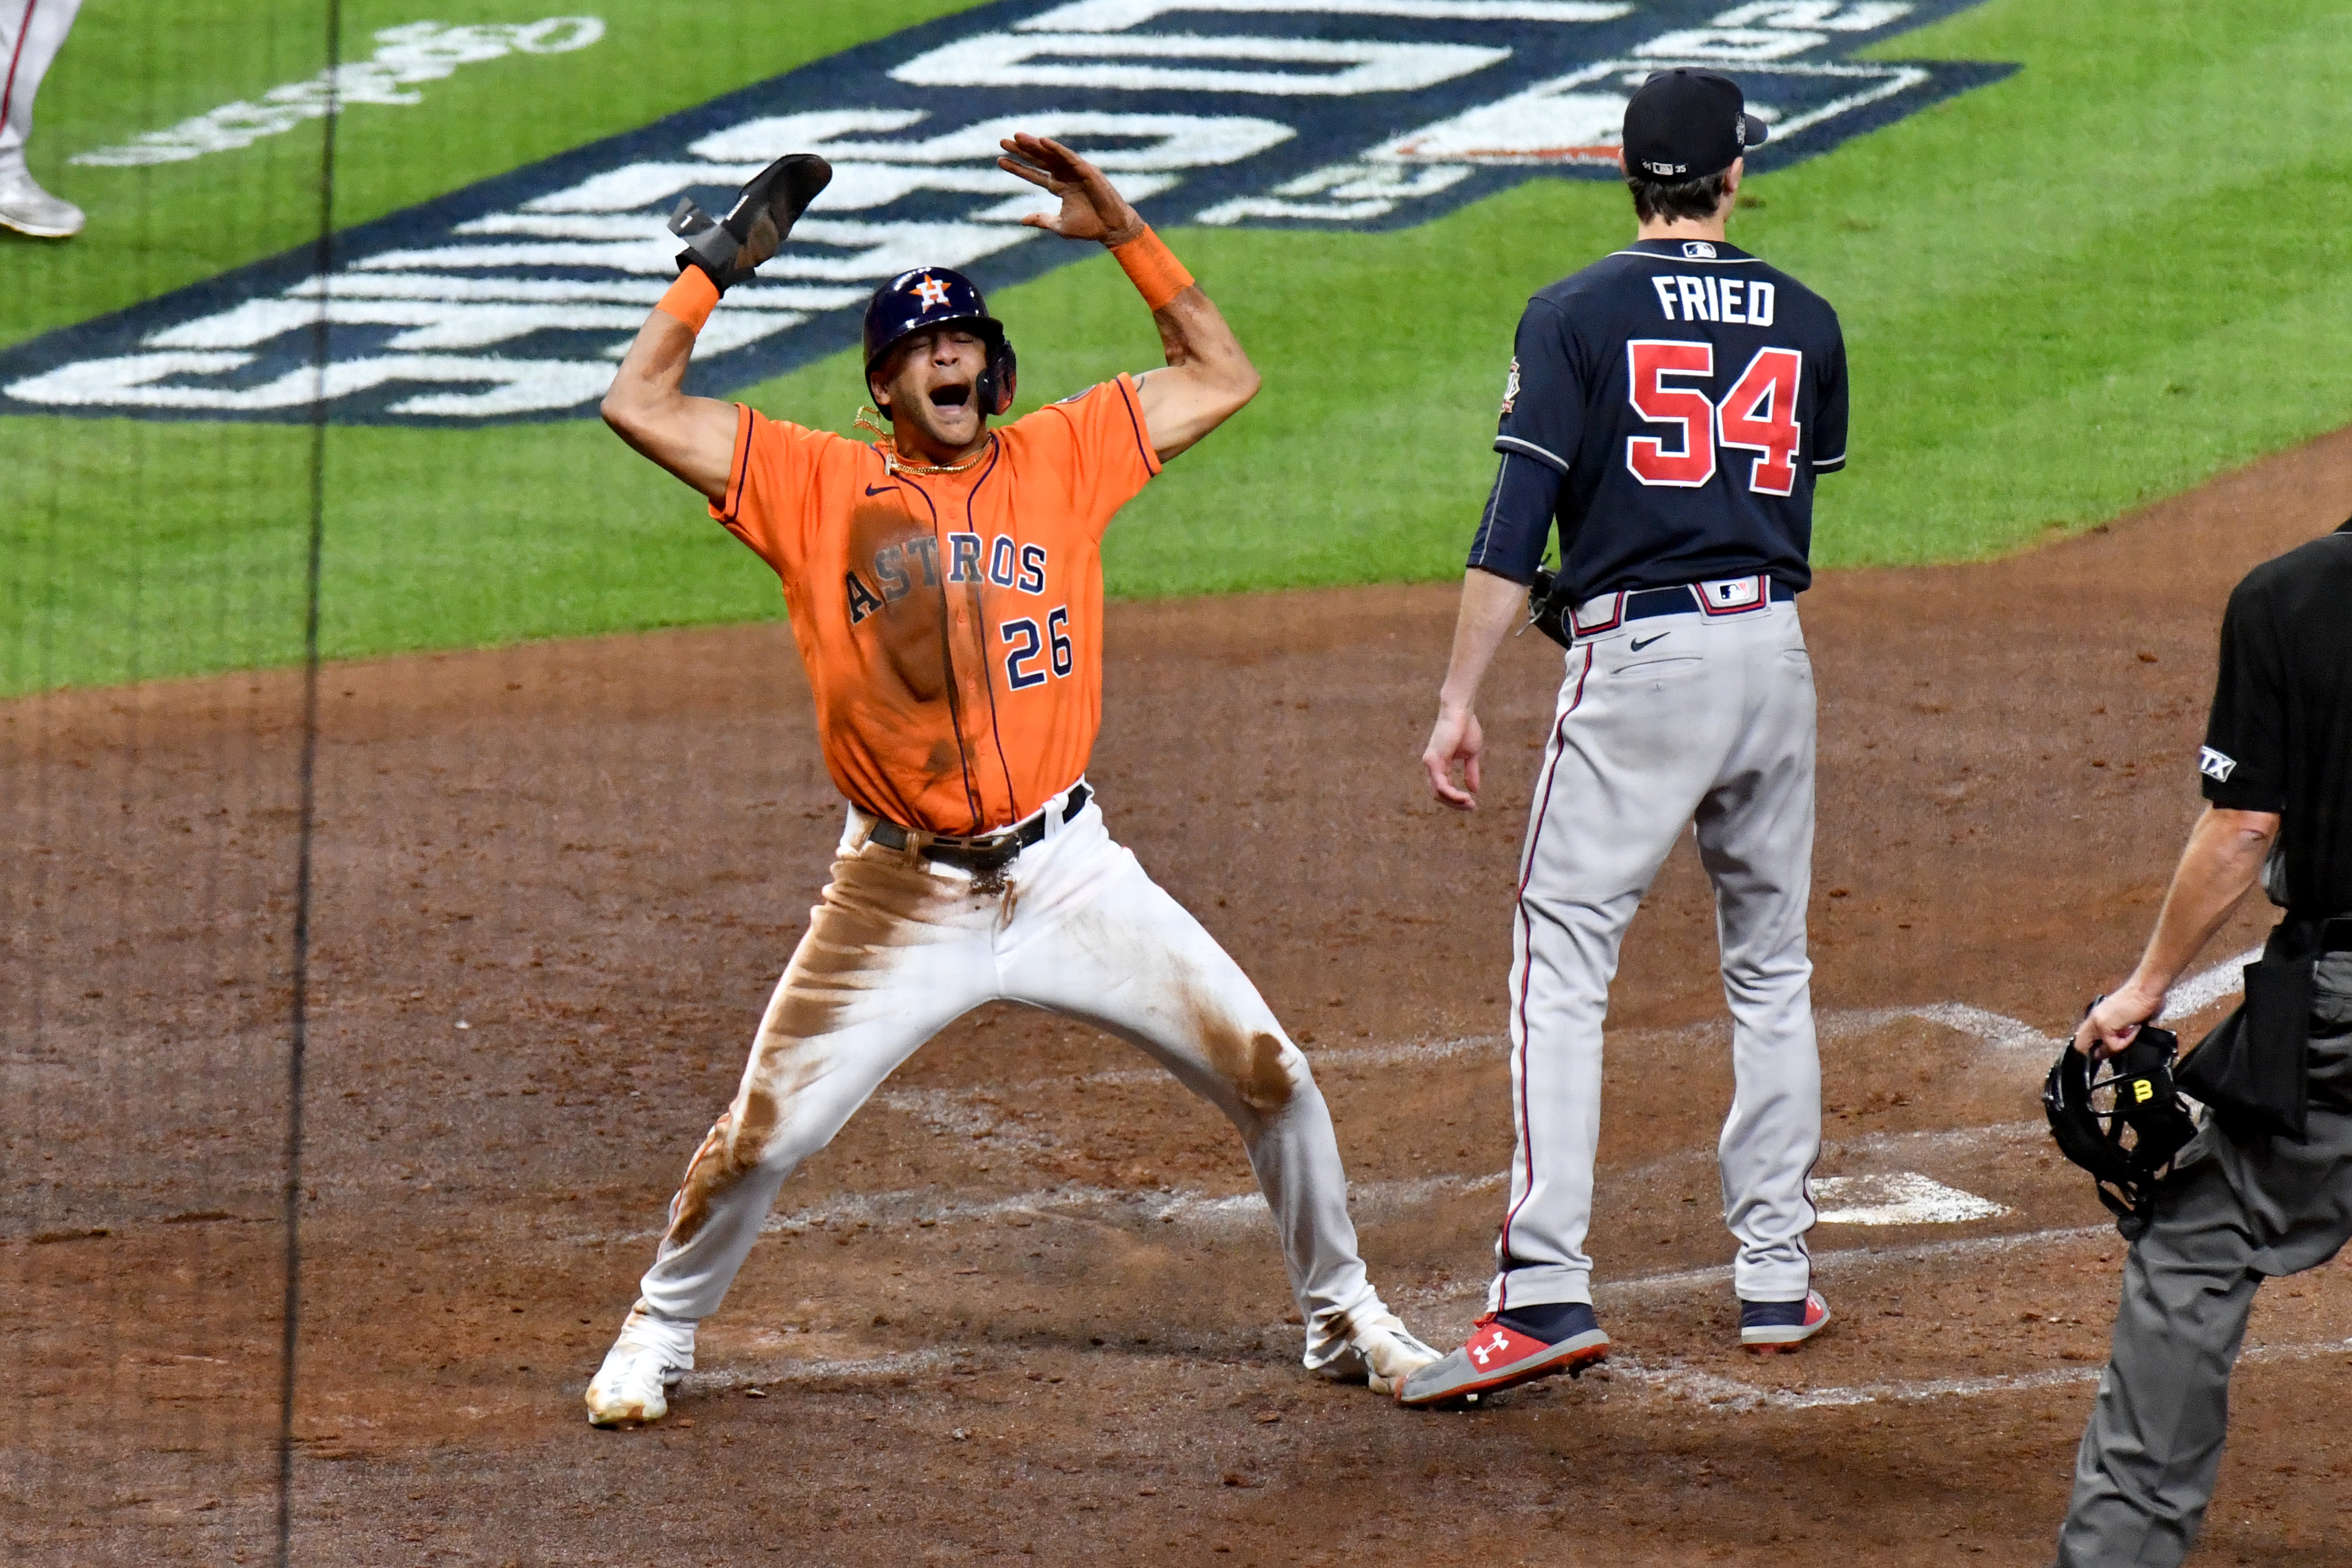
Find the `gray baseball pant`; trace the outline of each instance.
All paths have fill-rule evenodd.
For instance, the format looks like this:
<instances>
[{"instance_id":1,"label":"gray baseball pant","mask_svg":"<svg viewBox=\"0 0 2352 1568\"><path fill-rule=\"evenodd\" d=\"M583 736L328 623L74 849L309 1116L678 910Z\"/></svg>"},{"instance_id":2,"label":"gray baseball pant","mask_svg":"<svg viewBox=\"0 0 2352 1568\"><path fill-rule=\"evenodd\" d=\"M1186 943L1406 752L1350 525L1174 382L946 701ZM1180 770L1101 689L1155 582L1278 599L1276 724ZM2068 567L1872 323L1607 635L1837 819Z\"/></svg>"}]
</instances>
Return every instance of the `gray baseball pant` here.
<instances>
[{"instance_id":1,"label":"gray baseball pant","mask_svg":"<svg viewBox=\"0 0 2352 1568\"><path fill-rule=\"evenodd\" d=\"M2260 1282L2325 1265L2352 1235L2352 953L2323 958L2316 977L2308 1139L2301 1145L2277 1137L2240 1143L2210 1121L2176 1161L2176 1173L2159 1191L2151 1225L2129 1250L2107 1365L2077 1458L2074 1493L2059 1542L2060 1568L2168 1568L2181 1562L2194 1542L2213 1490L2226 1433L2229 1382Z\"/></svg>"},{"instance_id":2,"label":"gray baseball pant","mask_svg":"<svg viewBox=\"0 0 2352 1568\"><path fill-rule=\"evenodd\" d=\"M0 175L23 167L25 144L31 132L34 101L39 85L72 26L81 0L0 0Z\"/></svg>"},{"instance_id":3,"label":"gray baseball pant","mask_svg":"<svg viewBox=\"0 0 2352 1568\"><path fill-rule=\"evenodd\" d=\"M1591 1300L1591 1261L1586 1251L1600 1121L1603 1023L1623 934L1667 854L1689 824L1716 893L1723 983L1733 1022L1734 1100L1718 1143L1724 1216L1738 1243L1734 1281L1743 1300L1800 1300L1811 1283L1805 1236L1816 1217L1805 1182L1821 1144L1820 1077L1805 937L1814 826L1815 700L1811 669L1794 604L1768 602L1736 614L1654 616L1579 639L1570 653L1524 848L1511 984L1512 1086L1517 1138L1490 1308Z\"/></svg>"}]
</instances>

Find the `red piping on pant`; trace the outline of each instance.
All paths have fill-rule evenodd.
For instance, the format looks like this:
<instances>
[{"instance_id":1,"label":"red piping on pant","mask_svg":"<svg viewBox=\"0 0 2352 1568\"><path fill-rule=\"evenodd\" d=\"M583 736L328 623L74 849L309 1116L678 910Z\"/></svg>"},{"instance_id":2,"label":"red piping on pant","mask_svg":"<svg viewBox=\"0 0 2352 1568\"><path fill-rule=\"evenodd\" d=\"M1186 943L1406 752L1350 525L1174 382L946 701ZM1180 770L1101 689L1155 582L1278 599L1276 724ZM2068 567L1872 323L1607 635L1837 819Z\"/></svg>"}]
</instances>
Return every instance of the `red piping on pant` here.
<instances>
[{"instance_id":1,"label":"red piping on pant","mask_svg":"<svg viewBox=\"0 0 2352 1568\"><path fill-rule=\"evenodd\" d=\"M0 125L5 125L13 99L13 88L30 28L33 14L39 0L26 0L16 47L12 52L5 84L0 86Z\"/></svg>"},{"instance_id":2,"label":"red piping on pant","mask_svg":"<svg viewBox=\"0 0 2352 1568\"><path fill-rule=\"evenodd\" d=\"M1522 925L1526 955L1517 1003L1519 1026L1519 1045L1513 1086L1517 1103L1517 1121L1528 1173L1528 1189L1507 1211L1501 1236L1503 1258L1511 1257L1510 1233L1517 1215L1532 1192L1535 1182L1531 1131L1527 1111L1526 1061L1528 1044L1527 1005L1533 966L1531 921L1527 913L1525 893L1531 878L1564 744L1566 722L1579 706L1593 660L1593 645L1586 644L1584 667L1578 674L1575 692L1556 725L1550 760L1518 889L1517 916ZM1507 1309L1508 1271L1498 1259L1497 1310Z\"/></svg>"}]
</instances>

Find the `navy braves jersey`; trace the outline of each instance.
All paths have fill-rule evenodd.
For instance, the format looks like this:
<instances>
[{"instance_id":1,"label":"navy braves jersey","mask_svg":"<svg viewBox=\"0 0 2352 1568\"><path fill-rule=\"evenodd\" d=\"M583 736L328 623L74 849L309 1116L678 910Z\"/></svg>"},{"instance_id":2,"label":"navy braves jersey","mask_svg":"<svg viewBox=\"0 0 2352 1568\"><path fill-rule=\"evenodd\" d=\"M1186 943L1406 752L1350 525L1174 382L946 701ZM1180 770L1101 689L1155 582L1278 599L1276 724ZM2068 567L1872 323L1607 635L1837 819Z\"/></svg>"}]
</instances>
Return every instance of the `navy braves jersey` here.
<instances>
[{"instance_id":1,"label":"navy braves jersey","mask_svg":"<svg viewBox=\"0 0 2352 1568\"><path fill-rule=\"evenodd\" d=\"M1576 601L1605 593L1764 574L1796 592L1809 587L1813 481L1846 460L1847 387L1843 336L1833 309L1794 279L1722 242L1644 240L1535 294L1520 321L1495 447L1503 458L1467 563L1523 583L1540 567L1556 519L1563 576Z\"/></svg>"}]
</instances>

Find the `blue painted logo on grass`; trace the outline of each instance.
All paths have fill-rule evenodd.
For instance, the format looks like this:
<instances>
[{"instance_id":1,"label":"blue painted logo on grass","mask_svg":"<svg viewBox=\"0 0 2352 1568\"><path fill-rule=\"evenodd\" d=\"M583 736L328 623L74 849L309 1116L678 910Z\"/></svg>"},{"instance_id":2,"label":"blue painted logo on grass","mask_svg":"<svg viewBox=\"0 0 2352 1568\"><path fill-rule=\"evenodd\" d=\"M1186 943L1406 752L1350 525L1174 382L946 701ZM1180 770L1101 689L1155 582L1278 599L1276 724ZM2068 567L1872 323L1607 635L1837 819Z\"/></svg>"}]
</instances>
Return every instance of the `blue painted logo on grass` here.
<instances>
[{"instance_id":1,"label":"blue painted logo on grass","mask_svg":"<svg viewBox=\"0 0 2352 1568\"><path fill-rule=\"evenodd\" d=\"M336 235L325 275L309 246L0 353L0 412L306 421L320 395L336 422L433 425L581 417L593 410L634 332L676 271L663 217L684 192L721 208L738 184L783 151L822 152L836 177L756 283L733 291L700 337L690 385L719 395L855 343L861 303L877 282L919 263L961 267L990 289L1022 281L1090 253L1017 223L1046 203L992 164L999 138L1017 128L1052 135L1087 151L1156 225L1379 229L1419 224L1531 177L1616 178L1616 142L1627 95L1653 68L1691 63L1734 73L1773 134L1753 166L1780 168L2012 69L1998 64L1854 62L1855 48L1959 9L1974 0L1002 0L849 51L630 132Z\"/></svg>"}]
</instances>

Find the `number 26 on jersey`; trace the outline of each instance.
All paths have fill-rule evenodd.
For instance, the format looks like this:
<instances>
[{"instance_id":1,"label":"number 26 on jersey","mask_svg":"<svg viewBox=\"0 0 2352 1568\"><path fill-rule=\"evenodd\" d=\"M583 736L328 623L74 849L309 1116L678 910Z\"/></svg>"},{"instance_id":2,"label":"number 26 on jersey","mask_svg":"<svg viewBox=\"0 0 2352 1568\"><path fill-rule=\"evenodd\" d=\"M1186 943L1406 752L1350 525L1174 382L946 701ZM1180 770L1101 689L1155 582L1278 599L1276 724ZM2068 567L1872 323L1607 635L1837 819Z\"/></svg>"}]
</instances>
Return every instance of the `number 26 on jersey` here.
<instances>
[{"instance_id":1,"label":"number 26 on jersey","mask_svg":"<svg viewBox=\"0 0 2352 1568\"><path fill-rule=\"evenodd\" d=\"M1685 488L1705 487L1717 476L1718 447L1757 452L1748 474L1749 489L1759 493L1787 497L1794 489L1801 430L1794 414L1804 363L1801 351L1770 346L1759 351L1718 406L1696 386L1670 384L1670 377L1711 381L1715 373L1715 345L1706 342L1634 340L1628 342L1630 404L1645 423L1679 427L1679 437L1636 436L1627 438L1626 466L1643 485Z\"/></svg>"}]
</instances>

